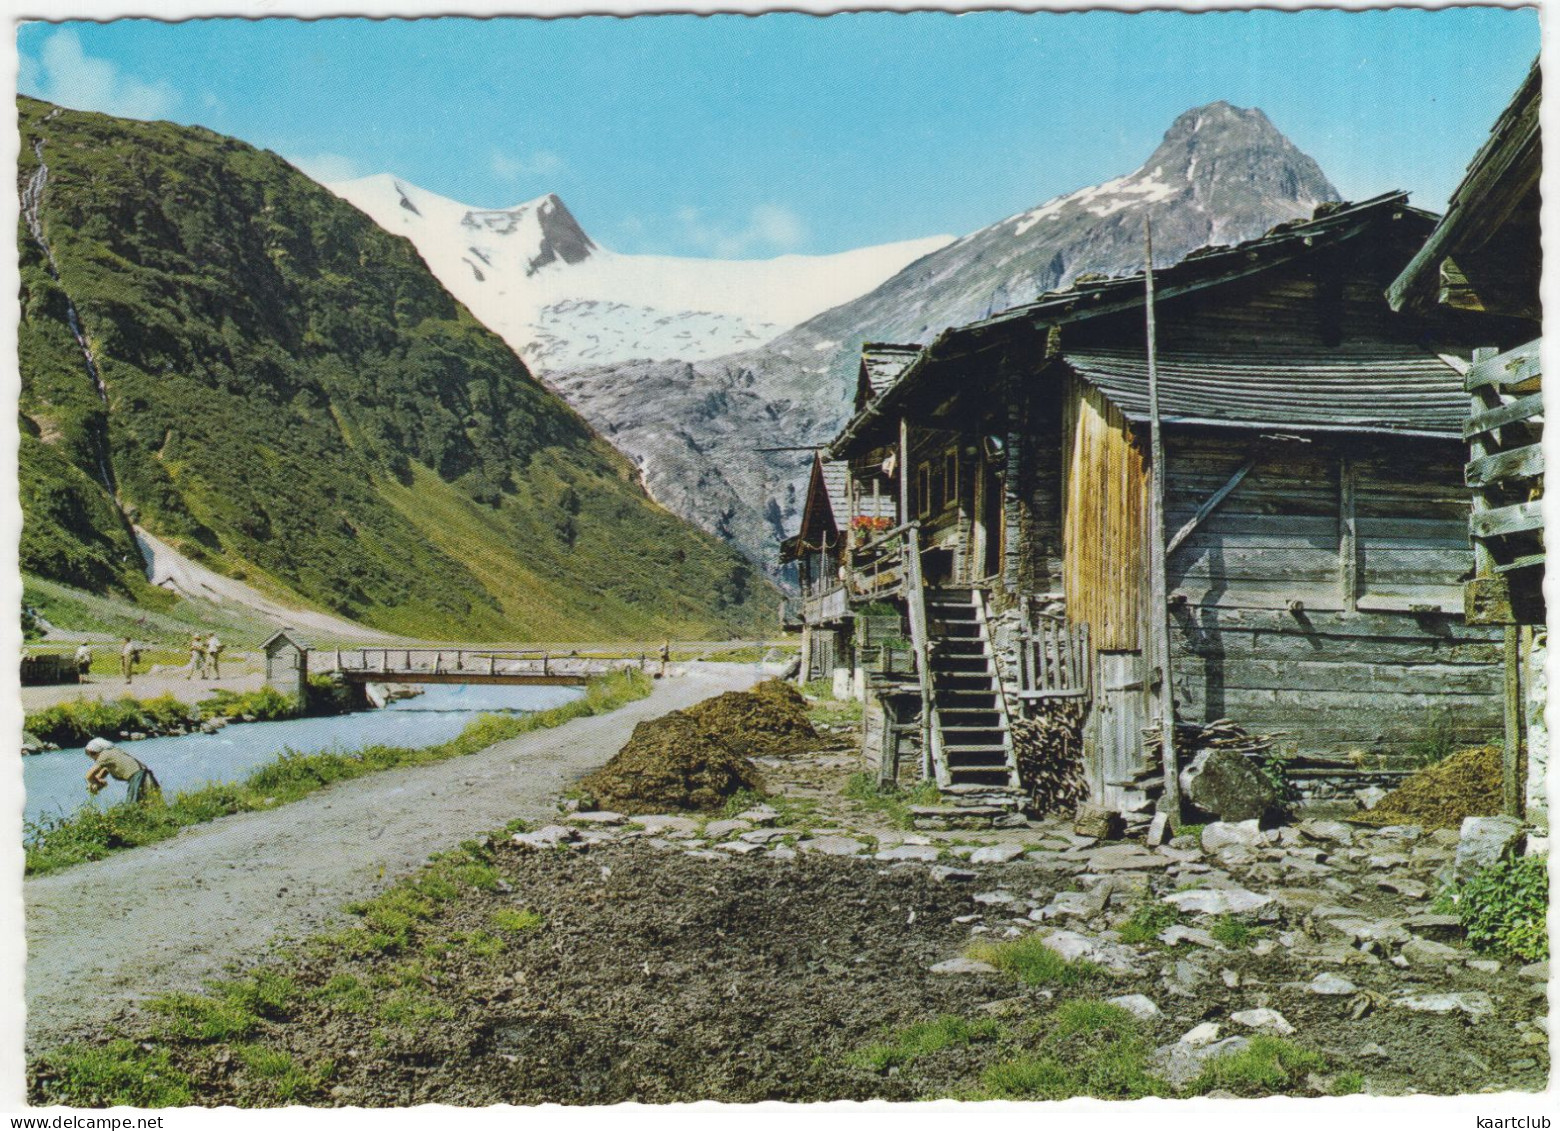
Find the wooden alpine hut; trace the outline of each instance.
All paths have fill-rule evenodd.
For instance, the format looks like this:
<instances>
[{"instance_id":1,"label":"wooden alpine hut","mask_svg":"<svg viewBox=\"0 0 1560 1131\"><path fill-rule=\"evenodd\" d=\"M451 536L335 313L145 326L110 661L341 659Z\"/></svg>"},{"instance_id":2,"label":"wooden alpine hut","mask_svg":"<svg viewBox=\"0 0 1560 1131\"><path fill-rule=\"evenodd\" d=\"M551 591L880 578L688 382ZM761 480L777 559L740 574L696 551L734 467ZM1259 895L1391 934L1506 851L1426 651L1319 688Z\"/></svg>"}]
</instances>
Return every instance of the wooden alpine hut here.
<instances>
[{"instance_id":1,"label":"wooden alpine hut","mask_svg":"<svg viewBox=\"0 0 1560 1131\"><path fill-rule=\"evenodd\" d=\"M1432 736L1480 742L1499 729L1499 632L1464 623L1463 584L1473 573L1463 478L1467 356L1489 328L1390 309L1383 292L1427 238L1436 221L1391 193L1359 204L1328 206L1239 246L1207 248L1155 272L1151 306L1145 276L1094 280L943 334L861 407L827 453L850 468L849 495L888 494L898 502L891 531L846 559L853 601L894 601L912 638L918 670L885 696L885 719L914 714L920 756L908 759L881 737L867 749L885 777L919 773L973 802L1024 805L1027 786L1013 744L1016 720L1066 710L1081 721L1086 777L1094 800L1140 816L1160 803L1178 817L1179 774L1209 723L1271 737L1270 749L1335 765L1387 765Z\"/></svg>"}]
</instances>

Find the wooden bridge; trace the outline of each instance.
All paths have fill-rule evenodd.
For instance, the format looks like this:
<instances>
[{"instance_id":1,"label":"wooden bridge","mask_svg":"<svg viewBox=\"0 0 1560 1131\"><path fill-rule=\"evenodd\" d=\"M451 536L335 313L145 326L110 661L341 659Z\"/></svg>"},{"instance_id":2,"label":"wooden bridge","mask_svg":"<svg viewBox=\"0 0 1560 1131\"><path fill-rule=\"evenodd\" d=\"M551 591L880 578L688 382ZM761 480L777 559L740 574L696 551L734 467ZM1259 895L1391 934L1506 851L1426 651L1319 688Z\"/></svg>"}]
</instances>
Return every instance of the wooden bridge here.
<instances>
[{"instance_id":1,"label":"wooden bridge","mask_svg":"<svg viewBox=\"0 0 1560 1131\"><path fill-rule=\"evenodd\" d=\"M501 685L577 685L595 677L622 670L651 670L659 666L659 660L643 653L636 657L593 658L574 653L426 647L422 648L370 648L310 652L309 669L316 673L338 673L350 683L478 684Z\"/></svg>"}]
</instances>

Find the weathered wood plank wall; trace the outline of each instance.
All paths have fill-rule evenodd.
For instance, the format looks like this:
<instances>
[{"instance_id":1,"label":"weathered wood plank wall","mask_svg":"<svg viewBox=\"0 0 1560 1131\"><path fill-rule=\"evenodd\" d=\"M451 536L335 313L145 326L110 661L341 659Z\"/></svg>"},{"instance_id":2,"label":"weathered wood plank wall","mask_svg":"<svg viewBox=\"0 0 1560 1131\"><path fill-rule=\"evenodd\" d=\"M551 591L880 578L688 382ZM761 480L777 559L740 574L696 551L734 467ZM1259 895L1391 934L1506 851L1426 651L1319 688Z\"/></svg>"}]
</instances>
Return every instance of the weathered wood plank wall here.
<instances>
[{"instance_id":1,"label":"weathered wood plank wall","mask_svg":"<svg viewBox=\"0 0 1560 1131\"><path fill-rule=\"evenodd\" d=\"M1457 483L1457 444L1355 437L1284 443L1210 429L1175 435L1169 446L1168 526L1183 522L1256 450L1258 463L1216 511L1185 541L1168 563L1178 712L1183 721L1229 717L1252 730L1288 733L1287 745L1307 752L1400 751L1443 728L1460 742L1480 742L1499 731L1499 646L1495 632L1462 623L1459 580L1473 565Z\"/></svg>"},{"instance_id":2,"label":"weathered wood plank wall","mask_svg":"<svg viewBox=\"0 0 1560 1131\"><path fill-rule=\"evenodd\" d=\"M1066 502L1063 523L1065 558L1063 577L1069 621L1089 624L1092 647L1099 651L1131 651L1140 648L1141 596L1146 560L1144 555L1145 455L1122 414L1094 388L1071 380L1062 411L1062 470Z\"/></svg>"}]
</instances>

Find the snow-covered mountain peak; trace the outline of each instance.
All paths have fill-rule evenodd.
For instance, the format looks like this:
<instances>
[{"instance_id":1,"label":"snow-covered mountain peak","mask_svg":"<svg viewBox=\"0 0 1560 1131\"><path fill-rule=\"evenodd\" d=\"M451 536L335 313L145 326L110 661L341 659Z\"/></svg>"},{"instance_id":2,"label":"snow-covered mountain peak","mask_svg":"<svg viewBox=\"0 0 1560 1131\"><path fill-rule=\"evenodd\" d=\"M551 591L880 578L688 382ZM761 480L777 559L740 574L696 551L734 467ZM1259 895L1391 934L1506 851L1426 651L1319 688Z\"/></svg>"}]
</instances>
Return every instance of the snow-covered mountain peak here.
<instances>
[{"instance_id":1,"label":"snow-covered mountain peak","mask_svg":"<svg viewBox=\"0 0 1560 1131\"><path fill-rule=\"evenodd\" d=\"M595 243L555 193L504 209L480 209L456 202L386 173L326 186L387 229L410 239L443 284L529 363L544 371L644 357L696 360L754 347L812 316L869 291L913 261L949 243L949 237L939 236L821 256L788 255L766 260L713 260L619 254Z\"/></svg>"}]
</instances>

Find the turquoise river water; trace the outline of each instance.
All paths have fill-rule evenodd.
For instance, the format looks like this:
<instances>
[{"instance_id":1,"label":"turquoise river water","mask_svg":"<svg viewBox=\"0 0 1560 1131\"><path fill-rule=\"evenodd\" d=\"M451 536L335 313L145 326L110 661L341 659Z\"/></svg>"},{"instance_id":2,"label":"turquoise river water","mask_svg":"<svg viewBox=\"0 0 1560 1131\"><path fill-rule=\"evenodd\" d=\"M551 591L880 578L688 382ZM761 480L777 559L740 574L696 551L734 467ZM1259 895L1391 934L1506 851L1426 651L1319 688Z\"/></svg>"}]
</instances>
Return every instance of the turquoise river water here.
<instances>
[{"instance_id":1,"label":"turquoise river water","mask_svg":"<svg viewBox=\"0 0 1560 1131\"><path fill-rule=\"evenodd\" d=\"M480 714L500 712L532 712L562 705L584 694L578 687L429 686L422 695L394 702L385 708L332 717L231 724L214 734L194 734L122 743L123 748L150 767L169 794L207 783L234 781L286 750L307 754L330 750L351 751L368 745L383 744L421 748L452 739ZM80 747L24 757L25 821L73 812L84 804L110 805L123 800L126 784L114 781L94 799L87 793L84 776L91 763Z\"/></svg>"}]
</instances>

